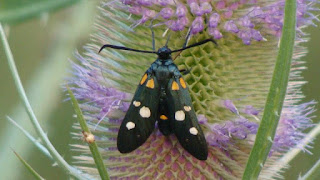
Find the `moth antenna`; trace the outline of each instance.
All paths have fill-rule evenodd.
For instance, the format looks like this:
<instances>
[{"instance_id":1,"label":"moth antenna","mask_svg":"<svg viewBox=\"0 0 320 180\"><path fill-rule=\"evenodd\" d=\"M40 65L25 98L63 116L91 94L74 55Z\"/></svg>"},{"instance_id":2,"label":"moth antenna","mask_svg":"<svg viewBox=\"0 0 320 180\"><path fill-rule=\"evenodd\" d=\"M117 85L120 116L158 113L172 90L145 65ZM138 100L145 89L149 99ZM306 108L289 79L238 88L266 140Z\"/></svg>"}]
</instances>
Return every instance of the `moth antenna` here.
<instances>
[{"instance_id":1,"label":"moth antenna","mask_svg":"<svg viewBox=\"0 0 320 180\"><path fill-rule=\"evenodd\" d=\"M156 17L153 18L150 22L150 26L149 27L151 31L152 41L152 50L155 51L156 51L156 42L154 37L153 24L153 20L159 16L159 14L157 14Z\"/></svg>"},{"instance_id":2,"label":"moth antenna","mask_svg":"<svg viewBox=\"0 0 320 180\"><path fill-rule=\"evenodd\" d=\"M199 46L208 42L212 42L217 45L217 44L213 39L209 38L209 39L204 40L197 43L195 43L189 46L179 49L171 51L172 53L181 51L194 47Z\"/></svg>"},{"instance_id":3,"label":"moth antenna","mask_svg":"<svg viewBox=\"0 0 320 180\"><path fill-rule=\"evenodd\" d=\"M152 48L154 52L155 50L155 38L154 35L155 37L154 32L151 26L152 38Z\"/></svg>"},{"instance_id":4,"label":"moth antenna","mask_svg":"<svg viewBox=\"0 0 320 180\"><path fill-rule=\"evenodd\" d=\"M121 50L131 51L144 53L148 53L157 54L157 53L156 51L152 51L140 50L129 48L123 46L119 46L107 44L104 45L100 48L99 53L105 48L109 48Z\"/></svg>"}]
</instances>

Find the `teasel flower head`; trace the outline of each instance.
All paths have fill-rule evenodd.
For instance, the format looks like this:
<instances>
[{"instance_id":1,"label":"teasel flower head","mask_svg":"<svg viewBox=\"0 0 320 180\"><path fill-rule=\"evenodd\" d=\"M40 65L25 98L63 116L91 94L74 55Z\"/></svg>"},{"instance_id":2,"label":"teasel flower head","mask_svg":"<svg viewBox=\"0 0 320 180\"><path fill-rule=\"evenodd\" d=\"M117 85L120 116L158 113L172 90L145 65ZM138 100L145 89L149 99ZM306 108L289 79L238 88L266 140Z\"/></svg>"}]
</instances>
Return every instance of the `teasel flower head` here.
<instances>
[{"instance_id":1,"label":"teasel flower head","mask_svg":"<svg viewBox=\"0 0 320 180\"><path fill-rule=\"evenodd\" d=\"M81 104L82 110L100 148L110 175L112 179L237 179L241 178L261 120L277 53L277 47L283 24L284 0L272 1L238 0L240 1L180 0L121 0L104 2L99 7L100 13L96 21L96 31L92 37L92 42L84 46L84 54L77 52L75 56L78 61L73 61L73 76L68 79L68 84ZM173 134L165 138L157 128L143 145L131 153L121 155L116 146L116 139L119 128L141 77L155 59L154 55L122 51L106 48L101 53L97 52L103 44L111 44L152 51L152 39L150 27L154 30L156 48L163 47L170 33L168 48L173 49L181 48L185 42L189 44L209 38L215 38L217 45L209 43L173 55L175 64L181 69L190 69L190 73L183 76L188 85L194 108L208 144L209 153L207 161L197 160L182 148ZM305 82L300 75L304 67L302 58L307 50L299 44L308 38L302 31L303 27L314 24L318 19L311 12L318 9L313 6L316 2L312 0L297 0L297 36L287 92L283 109L271 152L260 176L263 179L281 178L281 173L269 170L278 165L275 160L286 152L300 144L306 129L314 126L311 121L314 102L302 103L303 94L300 89ZM87 146L80 141L72 147L78 154L74 156L76 165L92 175L98 176ZM75 123L75 137L79 139L81 132Z\"/></svg>"}]
</instances>

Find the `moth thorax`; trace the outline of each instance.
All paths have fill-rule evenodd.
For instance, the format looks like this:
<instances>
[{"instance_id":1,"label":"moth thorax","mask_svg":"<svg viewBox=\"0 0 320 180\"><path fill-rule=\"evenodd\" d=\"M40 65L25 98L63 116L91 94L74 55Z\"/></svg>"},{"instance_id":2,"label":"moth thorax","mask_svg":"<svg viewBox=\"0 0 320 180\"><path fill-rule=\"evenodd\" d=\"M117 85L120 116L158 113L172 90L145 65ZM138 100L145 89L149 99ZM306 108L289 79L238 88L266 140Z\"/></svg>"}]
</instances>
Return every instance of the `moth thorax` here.
<instances>
[{"instance_id":1,"label":"moth thorax","mask_svg":"<svg viewBox=\"0 0 320 180\"><path fill-rule=\"evenodd\" d=\"M157 53L159 58L159 59L164 61L170 59L171 59L171 51L168 47L164 46L165 47L160 48Z\"/></svg>"}]
</instances>

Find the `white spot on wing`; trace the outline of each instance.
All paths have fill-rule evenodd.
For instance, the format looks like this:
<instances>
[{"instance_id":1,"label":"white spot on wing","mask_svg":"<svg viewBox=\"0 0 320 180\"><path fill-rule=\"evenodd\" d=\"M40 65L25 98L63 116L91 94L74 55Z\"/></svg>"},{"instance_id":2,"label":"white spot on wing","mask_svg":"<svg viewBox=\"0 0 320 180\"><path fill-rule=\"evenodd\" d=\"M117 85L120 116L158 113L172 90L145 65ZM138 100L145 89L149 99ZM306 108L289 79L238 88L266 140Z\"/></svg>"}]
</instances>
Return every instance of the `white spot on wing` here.
<instances>
[{"instance_id":1,"label":"white spot on wing","mask_svg":"<svg viewBox=\"0 0 320 180\"><path fill-rule=\"evenodd\" d=\"M194 127L193 127L189 129L189 132L194 135L197 135L198 134L198 130Z\"/></svg>"},{"instance_id":2,"label":"white spot on wing","mask_svg":"<svg viewBox=\"0 0 320 180\"><path fill-rule=\"evenodd\" d=\"M181 121L185 120L185 113L181 110L177 111L175 113L175 118L177 121Z\"/></svg>"},{"instance_id":3,"label":"white spot on wing","mask_svg":"<svg viewBox=\"0 0 320 180\"><path fill-rule=\"evenodd\" d=\"M141 116L141 117L145 118L149 118L151 116L151 112L149 108L144 106L140 109L140 112L139 112Z\"/></svg>"},{"instance_id":4,"label":"white spot on wing","mask_svg":"<svg viewBox=\"0 0 320 180\"><path fill-rule=\"evenodd\" d=\"M135 128L135 123L131 122L128 122L126 125L127 129L130 130L134 128Z\"/></svg>"},{"instance_id":5,"label":"white spot on wing","mask_svg":"<svg viewBox=\"0 0 320 180\"><path fill-rule=\"evenodd\" d=\"M141 102L137 101L133 101L133 105L136 107L139 107L141 104Z\"/></svg>"},{"instance_id":6,"label":"white spot on wing","mask_svg":"<svg viewBox=\"0 0 320 180\"><path fill-rule=\"evenodd\" d=\"M184 110L188 112L191 110L191 106L184 106Z\"/></svg>"}]
</instances>

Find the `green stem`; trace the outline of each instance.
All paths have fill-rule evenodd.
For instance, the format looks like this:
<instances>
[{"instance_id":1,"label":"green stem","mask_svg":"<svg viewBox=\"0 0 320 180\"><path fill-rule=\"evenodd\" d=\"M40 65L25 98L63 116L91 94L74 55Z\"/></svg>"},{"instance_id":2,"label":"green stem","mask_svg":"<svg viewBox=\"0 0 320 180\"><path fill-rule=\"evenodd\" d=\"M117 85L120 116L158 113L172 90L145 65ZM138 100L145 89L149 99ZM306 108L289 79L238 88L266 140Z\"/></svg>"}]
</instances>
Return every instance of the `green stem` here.
<instances>
[{"instance_id":1,"label":"green stem","mask_svg":"<svg viewBox=\"0 0 320 180\"><path fill-rule=\"evenodd\" d=\"M295 38L296 24L296 0L286 0L285 5L284 25L282 30L282 34L280 42L280 46L276 62L271 84L264 111L263 117L258 130L255 142L246 166L242 179L245 180L257 179L260 172L267 158L269 152L271 148L274 137L280 116L286 92L289 76L290 68L294 45Z\"/></svg>"},{"instance_id":2,"label":"green stem","mask_svg":"<svg viewBox=\"0 0 320 180\"><path fill-rule=\"evenodd\" d=\"M0 16L0 22L4 23L17 22L21 21L41 15L41 14L51 12L67 6L71 5L80 1L81 0L53 0L55 1L49 0L44 0L46 1L41 1L34 3L30 3L29 5L21 6L18 7L13 10L7 10L1 11Z\"/></svg>"},{"instance_id":3,"label":"green stem","mask_svg":"<svg viewBox=\"0 0 320 180\"><path fill-rule=\"evenodd\" d=\"M109 176L104 164L103 161L102 157L98 149L98 147L95 141L89 142L87 141L91 152L98 170L101 178L103 180L109 180ZM88 135L89 134L93 136L90 131L89 127L88 127L84 118L82 112L76 99L71 90L68 87L68 92L75 111L77 115L77 118L78 120L84 135Z\"/></svg>"},{"instance_id":4,"label":"green stem","mask_svg":"<svg viewBox=\"0 0 320 180\"><path fill-rule=\"evenodd\" d=\"M37 133L44 144L47 148L53 158L61 168L65 170L68 173L78 178L79 179L84 179L80 172L76 170L67 163L56 150L41 127L37 119L29 102L22 84L17 70L11 50L6 38L2 25L0 23L0 37L7 57L9 68L10 71L13 77L14 82L16 86L20 97L32 123Z\"/></svg>"},{"instance_id":5,"label":"green stem","mask_svg":"<svg viewBox=\"0 0 320 180\"><path fill-rule=\"evenodd\" d=\"M320 158L316 163L304 176L299 179L301 180L311 180L318 179L320 176Z\"/></svg>"},{"instance_id":6,"label":"green stem","mask_svg":"<svg viewBox=\"0 0 320 180\"><path fill-rule=\"evenodd\" d=\"M20 130L38 149L51 160L53 160L53 159L47 148L44 146L35 138L27 131L11 118L8 116L7 115L7 120ZM93 179L93 177L92 177L88 174L83 174L86 178L87 179ZM80 170L76 168L73 167L74 169L79 171L80 173Z\"/></svg>"}]
</instances>

